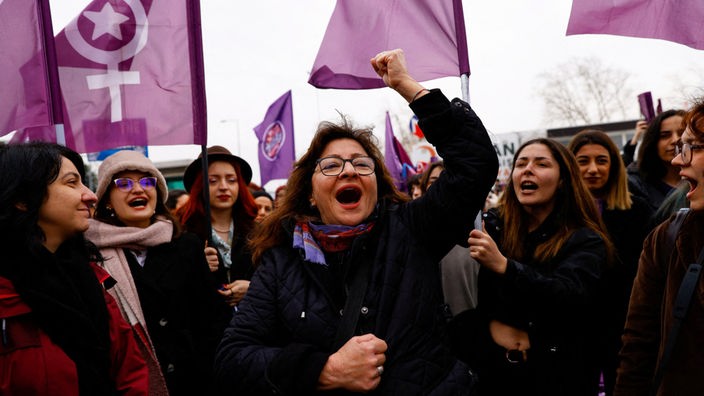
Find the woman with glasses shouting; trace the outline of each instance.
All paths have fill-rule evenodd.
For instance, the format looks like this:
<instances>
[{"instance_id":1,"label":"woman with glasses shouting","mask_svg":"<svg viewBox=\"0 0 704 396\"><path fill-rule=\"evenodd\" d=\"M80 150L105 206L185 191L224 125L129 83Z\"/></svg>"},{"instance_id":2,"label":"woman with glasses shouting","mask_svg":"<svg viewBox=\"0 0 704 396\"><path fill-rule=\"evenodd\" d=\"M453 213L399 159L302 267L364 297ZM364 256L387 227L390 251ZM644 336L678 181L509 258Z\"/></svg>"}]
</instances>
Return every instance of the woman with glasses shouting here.
<instances>
[{"instance_id":1,"label":"woman with glasses shouting","mask_svg":"<svg viewBox=\"0 0 704 396\"><path fill-rule=\"evenodd\" d=\"M370 129L356 129L345 120L340 124L324 122L319 127L306 153L295 163L282 204L253 231L253 258L258 265L248 290L226 332L216 357L216 373L221 391L241 395L283 394L310 395L331 390L330 394L368 393L378 395L472 395L473 376L468 366L455 358L442 342L445 320L438 262L455 244L464 239L495 180L499 163L485 128L467 103L455 98L451 103L439 90L426 90L409 75L401 49L379 53L370 62L384 82L404 98L419 117L423 131L444 158L447 169L436 182L438 186L414 202L397 190Z\"/></svg>"},{"instance_id":2,"label":"woman with glasses shouting","mask_svg":"<svg viewBox=\"0 0 704 396\"><path fill-rule=\"evenodd\" d=\"M132 327L150 370L150 394L188 395L207 394L211 383L213 354L219 338L215 322L215 308L218 303L218 296L212 287L208 267L200 240L194 234L182 233L178 222L174 220L165 204L168 197L167 185L163 176L148 158L136 151L119 151L106 159L99 167L96 210L86 237L98 246L104 258L104 266L118 282L111 292L117 299L124 317Z\"/></svg>"},{"instance_id":3,"label":"woman with glasses shouting","mask_svg":"<svg viewBox=\"0 0 704 396\"><path fill-rule=\"evenodd\" d=\"M704 382L701 377L704 372L704 356L701 352L704 348L704 304L702 297L704 278L700 274L691 278L690 297L680 300L680 294L685 284L685 274L695 273L693 263L701 263L704 244L704 102L700 101L684 117L685 130L677 146L677 154L672 160L672 165L679 168L679 175L689 186L686 196L690 209L672 217L657 227L645 241L632 291L623 337L623 347L620 354L621 360L614 395L704 395Z\"/></svg>"}]
</instances>

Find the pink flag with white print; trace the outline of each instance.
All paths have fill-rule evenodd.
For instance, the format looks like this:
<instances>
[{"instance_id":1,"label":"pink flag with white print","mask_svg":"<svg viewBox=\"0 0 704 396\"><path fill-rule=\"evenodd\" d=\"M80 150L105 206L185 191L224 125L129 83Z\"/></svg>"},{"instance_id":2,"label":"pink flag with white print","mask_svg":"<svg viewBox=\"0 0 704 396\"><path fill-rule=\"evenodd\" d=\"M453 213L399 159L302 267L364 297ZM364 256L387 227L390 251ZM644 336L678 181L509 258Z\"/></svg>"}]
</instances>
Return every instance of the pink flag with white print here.
<instances>
[{"instance_id":1,"label":"pink flag with white print","mask_svg":"<svg viewBox=\"0 0 704 396\"><path fill-rule=\"evenodd\" d=\"M47 0L0 0L0 136L20 128L53 124L55 114L60 118L60 111L53 112L51 78L50 68L53 63L53 53L49 54L53 39Z\"/></svg>"},{"instance_id":2,"label":"pink flag with white print","mask_svg":"<svg viewBox=\"0 0 704 396\"><path fill-rule=\"evenodd\" d=\"M144 146L151 145L207 144L199 7L199 0L94 0L56 36L56 47L64 109L66 144L80 152L93 152L128 145Z\"/></svg>"}]
</instances>

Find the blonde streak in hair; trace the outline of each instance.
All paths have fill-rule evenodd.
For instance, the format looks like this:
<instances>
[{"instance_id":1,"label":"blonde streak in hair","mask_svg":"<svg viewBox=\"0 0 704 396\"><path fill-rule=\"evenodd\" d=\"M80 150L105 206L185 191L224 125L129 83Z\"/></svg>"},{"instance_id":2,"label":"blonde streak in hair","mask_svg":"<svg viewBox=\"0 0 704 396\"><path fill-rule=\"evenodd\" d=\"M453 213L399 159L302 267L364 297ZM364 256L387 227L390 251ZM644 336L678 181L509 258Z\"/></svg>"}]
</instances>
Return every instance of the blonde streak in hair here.
<instances>
[{"instance_id":1,"label":"blonde streak in hair","mask_svg":"<svg viewBox=\"0 0 704 396\"><path fill-rule=\"evenodd\" d=\"M619 171L617 175L617 179L610 190L607 200L607 209L627 210L631 208L632 201L628 187L628 181L626 169L620 154L616 154L616 162L618 162L614 165L619 167Z\"/></svg>"}]
</instances>

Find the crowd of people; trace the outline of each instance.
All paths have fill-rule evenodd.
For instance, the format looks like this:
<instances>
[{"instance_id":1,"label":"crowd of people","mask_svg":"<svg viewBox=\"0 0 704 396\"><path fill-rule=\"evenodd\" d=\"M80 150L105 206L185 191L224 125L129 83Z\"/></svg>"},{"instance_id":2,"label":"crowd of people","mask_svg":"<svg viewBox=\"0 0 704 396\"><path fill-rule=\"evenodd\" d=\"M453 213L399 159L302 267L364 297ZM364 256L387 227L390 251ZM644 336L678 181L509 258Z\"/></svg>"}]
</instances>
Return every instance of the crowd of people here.
<instances>
[{"instance_id":1,"label":"crowd of people","mask_svg":"<svg viewBox=\"0 0 704 396\"><path fill-rule=\"evenodd\" d=\"M704 358L698 352L704 320L704 283L698 275L704 251L704 101L685 110L670 110L636 126L636 136L621 151L603 130L582 130L565 146L547 137L525 141L514 155L509 181L497 181L498 158L484 125L467 103L422 86L409 74L402 50L380 52L369 63L383 81L409 103L426 137L442 158L405 182L408 190L399 191L370 129L358 128L348 119L320 124L306 152L293 165L289 179L271 195L253 183L251 165L222 146L213 146L189 164L183 176L184 190L168 190L165 178L149 158L136 151L118 151L100 163L96 192L86 187L82 156L58 144L35 142L0 146L0 243L6 256L0 261L0 395L124 395L261 394L496 395L704 395Z\"/></svg>"}]
</instances>

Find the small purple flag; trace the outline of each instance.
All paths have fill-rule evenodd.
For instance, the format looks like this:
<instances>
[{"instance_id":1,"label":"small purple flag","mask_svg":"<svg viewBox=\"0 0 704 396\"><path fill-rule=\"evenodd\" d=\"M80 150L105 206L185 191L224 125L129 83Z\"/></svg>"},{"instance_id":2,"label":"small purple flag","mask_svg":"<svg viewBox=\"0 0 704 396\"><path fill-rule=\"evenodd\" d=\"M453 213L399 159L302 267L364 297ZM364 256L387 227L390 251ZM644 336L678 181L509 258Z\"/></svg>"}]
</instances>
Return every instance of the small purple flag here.
<instances>
[{"instance_id":1,"label":"small purple flag","mask_svg":"<svg viewBox=\"0 0 704 396\"><path fill-rule=\"evenodd\" d=\"M651 92L645 92L638 95L638 100L641 114L644 116L645 121L649 123L656 116L652 98Z\"/></svg>"},{"instance_id":2,"label":"small purple flag","mask_svg":"<svg viewBox=\"0 0 704 396\"><path fill-rule=\"evenodd\" d=\"M275 179L287 179L292 169L295 158L294 131L293 125L292 98L291 90L289 90L272 104L268 109L263 121L253 129L259 141L258 148L258 154L260 169L262 187L269 181Z\"/></svg>"},{"instance_id":3,"label":"small purple flag","mask_svg":"<svg viewBox=\"0 0 704 396\"><path fill-rule=\"evenodd\" d=\"M404 167L407 166L413 167L412 163L407 153L399 141L395 137L391 123L389 112L386 112L385 145L385 164L396 184L397 188L402 190L405 185L405 174L409 173L404 171Z\"/></svg>"},{"instance_id":4,"label":"small purple flag","mask_svg":"<svg viewBox=\"0 0 704 396\"><path fill-rule=\"evenodd\" d=\"M207 144L199 2L195 0L154 1L150 0L93 0L57 36L55 40L63 101L66 145L81 153L94 152L122 146L172 145L179 144ZM30 136L36 133L30 130L26 132Z\"/></svg>"},{"instance_id":5,"label":"small purple flag","mask_svg":"<svg viewBox=\"0 0 704 396\"><path fill-rule=\"evenodd\" d=\"M58 87L51 86L58 83L58 79L55 75L55 55L53 51L53 37L48 0L0 0L0 137L19 128L50 125L62 118L59 109Z\"/></svg>"},{"instance_id":6,"label":"small purple flag","mask_svg":"<svg viewBox=\"0 0 704 396\"><path fill-rule=\"evenodd\" d=\"M585 34L606 34L635 37L662 39L682 44L697 49L704 49L704 28L702 24L704 17L704 1L698 0L681 0L677 1L655 0L573 0L572 9L566 35Z\"/></svg>"},{"instance_id":7,"label":"small purple flag","mask_svg":"<svg viewBox=\"0 0 704 396\"><path fill-rule=\"evenodd\" d=\"M329 23L310 76L309 83L318 88L363 89L386 87L370 66L370 59L383 50L402 48L406 55L409 71L417 80L424 81L449 76L469 75L469 64L464 19L461 0L416 0L394 1L364 0L338 0Z\"/></svg>"}]
</instances>

